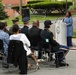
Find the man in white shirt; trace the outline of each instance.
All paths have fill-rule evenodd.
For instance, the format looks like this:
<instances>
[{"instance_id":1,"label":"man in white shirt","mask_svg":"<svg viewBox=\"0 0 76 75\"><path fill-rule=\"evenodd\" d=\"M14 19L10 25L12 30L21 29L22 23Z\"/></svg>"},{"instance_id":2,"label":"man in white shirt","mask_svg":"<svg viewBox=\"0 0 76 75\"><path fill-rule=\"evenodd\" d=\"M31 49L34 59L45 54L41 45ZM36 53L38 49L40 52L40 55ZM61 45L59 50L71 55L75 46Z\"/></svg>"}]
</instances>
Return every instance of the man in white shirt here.
<instances>
[{"instance_id":1,"label":"man in white shirt","mask_svg":"<svg viewBox=\"0 0 76 75\"><path fill-rule=\"evenodd\" d=\"M36 63L37 69L39 68L39 65L37 60L32 52L29 47L30 47L30 42L26 36L25 34L19 33L20 29L19 31L19 26L17 25L13 25L13 30L14 34L10 36L10 40L19 40L23 42L24 48L27 52L27 56L30 55Z\"/></svg>"}]
</instances>

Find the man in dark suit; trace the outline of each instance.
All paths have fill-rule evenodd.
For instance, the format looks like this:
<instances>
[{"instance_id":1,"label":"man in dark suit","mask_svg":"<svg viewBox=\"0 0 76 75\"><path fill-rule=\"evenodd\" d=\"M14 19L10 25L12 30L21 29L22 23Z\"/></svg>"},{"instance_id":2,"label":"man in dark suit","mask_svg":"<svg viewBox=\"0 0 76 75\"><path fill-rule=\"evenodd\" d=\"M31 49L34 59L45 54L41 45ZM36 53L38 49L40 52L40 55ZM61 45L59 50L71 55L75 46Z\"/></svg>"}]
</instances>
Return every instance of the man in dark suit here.
<instances>
[{"instance_id":1,"label":"man in dark suit","mask_svg":"<svg viewBox=\"0 0 76 75\"><path fill-rule=\"evenodd\" d=\"M31 43L31 46L35 48L36 47L38 47L38 45L41 39L40 34L42 30L42 29L39 28L39 21L38 20L34 20L33 25L29 30L29 35ZM38 59L41 59L41 51L39 51L38 54Z\"/></svg>"},{"instance_id":2,"label":"man in dark suit","mask_svg":"<svg viewBox=\"0 0 76 75\"><path fill-rule=\"evenodd\" d=\"M53 33L49 29L51 24L52 25L52 24L50 20L47 20L44 22L44 30L41 32L41 38L44 39L48 42L50 43L51 46L51 52L59 52L60 51L63 52L63 53L58 53L59 64L61 67L62 65L65 66L66 64L63 60L64 60L64 55L68 52L60 49L61 48L61 45L56 40L53 39ZM63 54L64 53L64 54Z\"/></svg>"},{"instance_id":3,"label":"man in dark suit","mask_svg":"<svg viewBox=\"0 0 76 75\"><path fill-rule=\"evenodd\" d=\"M26 17L22 19L23 23L24 23L24 27L20 30L20 33L24 33L27 37L29 39L30 39L28 34L29 26L28 28L30 18L28 17Z\"/></svg>"}]
</instances>

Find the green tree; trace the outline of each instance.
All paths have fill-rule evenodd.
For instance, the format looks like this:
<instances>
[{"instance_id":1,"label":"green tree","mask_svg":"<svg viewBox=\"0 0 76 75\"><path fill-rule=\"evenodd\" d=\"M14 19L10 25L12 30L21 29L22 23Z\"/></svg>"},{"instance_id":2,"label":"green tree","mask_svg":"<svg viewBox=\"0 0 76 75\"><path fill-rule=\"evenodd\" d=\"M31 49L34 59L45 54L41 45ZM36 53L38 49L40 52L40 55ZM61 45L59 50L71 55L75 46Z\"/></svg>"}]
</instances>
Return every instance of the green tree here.
<instances>
[{"instance_id":1,"label":"green tree","mask_svg":"<svg viewBox=\"0 0 76 75\"><path fill-rule=\"evenodd\" d=\"M6 12L4 11L4 7L1 1L0 4L0 20L4 20L4 19L8 18L8 16Z\"/></svg>"}]
</instances>

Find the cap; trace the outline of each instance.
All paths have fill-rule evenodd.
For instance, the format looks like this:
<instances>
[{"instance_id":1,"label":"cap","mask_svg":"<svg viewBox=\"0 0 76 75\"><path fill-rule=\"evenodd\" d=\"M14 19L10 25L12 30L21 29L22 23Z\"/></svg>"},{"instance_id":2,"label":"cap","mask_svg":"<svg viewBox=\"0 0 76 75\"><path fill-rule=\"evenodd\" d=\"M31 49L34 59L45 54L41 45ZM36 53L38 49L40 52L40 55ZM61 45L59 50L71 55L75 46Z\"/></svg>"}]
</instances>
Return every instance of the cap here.
<instances>
[{"instance_id":1,"label":"cap","mask_svg":"<svg viewBox=\"0 0 76 75\"><path fill-rule=\"evenodd\" d=\"M13 24L14 22L18 22L20 20L16 19L14 19L12 20Z\"/></svg>"},{"instance_id":2,"label":"cap","mask_svg":"<svg viewBox=\"0 0 76 75\"><path fill-rule=\"evenodd\" d=\"M24 22L26 22L30 20L30 17L25 17L21 20Z\"/></svg>"},{"instance_id":3,"label":"cap","mask_svg":"<svg viewBox=\"0 0 76 75\"><path fill-rule=\"evenodd\" d=\"M44 23L45 27L46 26L53 24L52 22L51 24L51 20L45 20Z\"/></svg>"}]
</instances>

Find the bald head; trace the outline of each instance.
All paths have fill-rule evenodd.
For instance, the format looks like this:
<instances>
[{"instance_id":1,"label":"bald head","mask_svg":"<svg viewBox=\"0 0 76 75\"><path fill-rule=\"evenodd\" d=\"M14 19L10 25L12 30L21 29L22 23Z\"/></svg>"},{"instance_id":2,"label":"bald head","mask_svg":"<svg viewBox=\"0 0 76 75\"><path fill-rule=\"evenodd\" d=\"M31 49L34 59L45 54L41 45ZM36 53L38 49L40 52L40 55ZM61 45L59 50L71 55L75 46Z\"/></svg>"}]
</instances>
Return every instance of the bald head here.
<instances>
[{"instance_id":1,"label":"bald head","mask_svg":"<svg viewBox=\"0 0 76 75\"><path fill-rule=\"evenodd\" d=\"M39 27L39 21L38 20L34 20L33 22L33 26L35 26Z\"/></svg>"}]
</instances>

